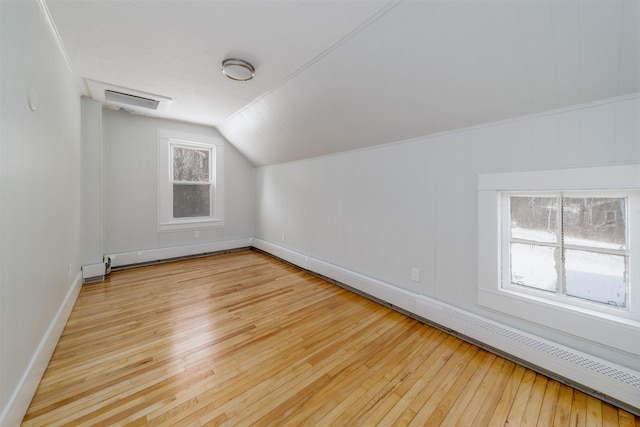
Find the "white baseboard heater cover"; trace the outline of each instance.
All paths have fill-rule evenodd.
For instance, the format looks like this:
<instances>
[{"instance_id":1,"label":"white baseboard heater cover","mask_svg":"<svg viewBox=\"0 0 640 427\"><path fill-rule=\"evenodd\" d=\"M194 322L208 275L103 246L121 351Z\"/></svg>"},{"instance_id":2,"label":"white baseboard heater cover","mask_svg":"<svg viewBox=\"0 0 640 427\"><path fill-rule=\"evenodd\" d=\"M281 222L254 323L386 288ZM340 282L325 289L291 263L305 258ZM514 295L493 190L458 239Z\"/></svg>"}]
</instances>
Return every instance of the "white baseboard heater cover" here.
<instances>
[{"instance_id":1,"label":"white baseboard heater cover","mask_svg":"<svg viewBox=\"0 0 640 427\"><path fill-rule=\"evenodd\" d=\"M450 329L508 355L515 357L517 361L539 368L544 374L561 381L566 378L571 386L580 385L589 393L602 399L616 404L637 414L640 413L640 372L630 369L545 339L524 332L424 296L418 296L417 301L417 315L444 327Z\"/></svg>"},{"instance_id":2,"label":"white baseboard heater cover","mask_svg":"<svg viewBox=\"0 0 640 427\"><path fill-rule=\"evenodd\" d=\"M82 277L84 282L102 280L106 274L105 263L100 263L98 264L94 264L86 265L82 266Z\"/></svg>"}]
</instances>

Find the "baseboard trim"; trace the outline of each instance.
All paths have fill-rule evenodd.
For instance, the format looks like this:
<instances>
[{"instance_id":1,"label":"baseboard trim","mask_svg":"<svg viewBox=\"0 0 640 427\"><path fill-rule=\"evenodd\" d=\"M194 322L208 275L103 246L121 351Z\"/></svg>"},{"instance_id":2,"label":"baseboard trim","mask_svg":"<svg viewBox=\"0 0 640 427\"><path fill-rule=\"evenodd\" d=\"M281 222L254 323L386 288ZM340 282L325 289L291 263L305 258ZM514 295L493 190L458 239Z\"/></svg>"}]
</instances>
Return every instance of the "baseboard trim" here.
<instances>
[{"instance_id":1,"label":"baseboard trim","mask_svg":"<svg viewBox=\"0 0 640 427\"><path fill-rule=\"evenodd\" d=\"M291 263L303 269L345 284L352 288L376 298L389 304L411 312L416 312L416 294L396 287L384 282L335 265L327 262L303 255L291 250L254 237L253 242L253 247Z\"/></svg>"},{"instance_id":2,"label":"baseboard trim","mask_svg":"<svg viewBox=\"0 0 640 427\"><path fill-rule=\"evenodd\" d=\"M115 269L119 267L144 265L187 257L212 254L224 251L242 248L247 248L252 246L252 238L244 238L239 239L191 245L187 245L152 249L133 252L115 253L104 255L111 259L111 267Z\"/></svg>"},{"instance_id":3,"label":"baseboard trim","mask_svg":"<svg viewBox=\"0 0 640 427\"><path fill-rule=\"evenodd\" d=\"M640 416L640 371L630 369L494 321L423 295L410 292L361 274L314 258L254 237L252 247L283 260L336 284L440 329L570 386Z\"/></svg>"},{"instance_id":4,"label":"baseboard trim","mask_svg":"<svg viewBox=\"0 0 640 427\"><path fill-rule=\"evenodd\" d=\"M50 324L21 379L0 416L0 426L16 426L20 425L48 365L77 298L83 283L82 274L78 273L66 295L64 300Z\"/></svg>"}]
</instances>

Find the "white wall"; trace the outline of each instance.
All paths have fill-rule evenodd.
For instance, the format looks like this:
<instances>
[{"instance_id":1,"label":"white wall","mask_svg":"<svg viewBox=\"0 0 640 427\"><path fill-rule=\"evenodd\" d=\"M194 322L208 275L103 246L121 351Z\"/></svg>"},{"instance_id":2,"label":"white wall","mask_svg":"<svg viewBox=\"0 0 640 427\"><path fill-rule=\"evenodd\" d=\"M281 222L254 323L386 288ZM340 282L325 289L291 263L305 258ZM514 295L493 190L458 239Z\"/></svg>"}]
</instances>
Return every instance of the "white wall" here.
<instances>
[{"instance_id":1,"label":"white wall","mask_svg":"<svg viewBox=\"0 0 640 427\"><path fill-rule=\"evenodd\" d=\"M225 241L252 237L254 218L254 168L235 148L225 141L224 153L225 189L225 202L224 227L200 230L199 239L194 238L194 231L158 232L158 202L157 167L158 127L187 133L221 137L215 128L179 122L133 115L121 111L103 110L104 149L104 254L114 254Z\"/></svg>"},{"instance_id":2,"label":"white wall","mask_svg":"<svg viewBox=\"0 0 640 427\"><path fill-rule=\"evenodd\" d=\"M80 283L81 244L80 207L80 93L38 3L34 0L0 1L0 83L1 87L0 106L0 425L17 425L24 413L52 352L67 316L68 301L73 302ZM37 93L38 107L34 112L27 105L27 92L31 84Z\"/></svg>"},{"instance_id":3,"label":"white wall","mask_svg":"<svg viewBox=\"0 0 640 427\"><path fill-rule=\"evenodd\" d=\"M640 363L639 355L622 354L580 337L572 337L513 318L484 310L476 305L478 281L477 178L480 173L510 172L635 163L640 163L640 97L631 97L522 119L338 155L260 168L256 172L256 237L274 244L390 284L396 288L427 296L624 365L637 368ZM409 278L412 266L420 269L420 282L414 282Z\"/></svg>"}]
</instances>

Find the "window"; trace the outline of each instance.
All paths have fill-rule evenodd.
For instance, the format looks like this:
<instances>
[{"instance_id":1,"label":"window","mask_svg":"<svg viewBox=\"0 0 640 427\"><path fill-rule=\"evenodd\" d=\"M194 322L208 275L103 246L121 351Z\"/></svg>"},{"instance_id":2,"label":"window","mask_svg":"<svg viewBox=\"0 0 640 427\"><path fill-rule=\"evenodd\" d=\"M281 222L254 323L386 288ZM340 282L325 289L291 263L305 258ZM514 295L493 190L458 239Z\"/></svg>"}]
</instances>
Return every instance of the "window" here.
<instances>
[{"instance_id":1,"label":"window","mask_svg":"<svg viewBox=\"0 0 640 427\"><path fill-rule=\"evenodd\" d=\"M222 168L223 142L216 138L198 135L191 135L165 130L158 130L158 146L159 226L159 231L169 231L223 226L223 213L224 193Z\"/></svg>"},{"instance_id":2,"label":"window","mask_svg":"<svg viewBox=\"0 0 640 427\"><path fill-rule=\"evenodd\" d=\"M626 221L628 201L627 196L606 195L588 192L522 194L506 192L501 194L502 202L502 287L516 291L537 293L542 296L572 303L583 301L622 308L628 307L629 284L629 253Z\"/></svg>"},{"instance_id":3,"label":"window","mask_svg":"<svg viewBox=\"0 0 640 427\"><path fill-rule=\"evenodd\" d=\"M212 148L192 147L177 143L170 143L172 160L172 178L173 218L210 217L213 186L211 178L211 168Z\"/></svg>"},{"instance_id":4,"label":"window","mask_svg":"<svg viewBox=\"0 0 640 427\"><path fill-rule=\"evenodd\" d=\"M637 336L640 326L640 164L618 166L487 174L478 175L478 285L477 305L493 312L633 354L640 354Z\"/></svg>"}]
</instances>

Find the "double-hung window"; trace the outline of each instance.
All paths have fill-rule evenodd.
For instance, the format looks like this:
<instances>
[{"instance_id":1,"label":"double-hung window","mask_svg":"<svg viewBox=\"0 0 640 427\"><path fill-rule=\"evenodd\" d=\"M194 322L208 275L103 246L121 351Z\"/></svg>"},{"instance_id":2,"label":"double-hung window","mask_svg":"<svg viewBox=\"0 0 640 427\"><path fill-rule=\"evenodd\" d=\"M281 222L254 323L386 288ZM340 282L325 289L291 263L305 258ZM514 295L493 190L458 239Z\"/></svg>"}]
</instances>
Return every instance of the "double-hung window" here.
<instances>
[{"instance_id":1,"label":"double-hung window","mask_svg":"<svg viewBox=\"0 0 640 427\"><path fill-rule=\"evenodd\" d=\"M204 217L210 217L212 209L212 194L214 190L213 186L211 161L213 157L213 147L199 146L177 142L171 142L171 159L172 195L173 207L172 211L174 219Z\"/></svg>"},{"instance_id":2,"label":"double-hung window","mask_svg":"<svg viewBox=\"0 0 640 427\"><path fill-rule=\"evenodd\" d=\"M223 225L224 199L223 176L223 144L220 139L213 137L187 134L161 129L158 132L158 174L159 202L158 225L159 231L169 231L191 229L198 229L206 227L219 227Z\"/></svg>"}]
</instances>

